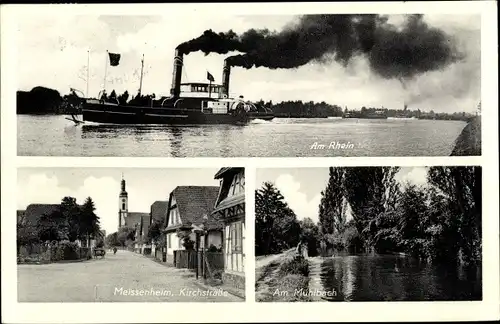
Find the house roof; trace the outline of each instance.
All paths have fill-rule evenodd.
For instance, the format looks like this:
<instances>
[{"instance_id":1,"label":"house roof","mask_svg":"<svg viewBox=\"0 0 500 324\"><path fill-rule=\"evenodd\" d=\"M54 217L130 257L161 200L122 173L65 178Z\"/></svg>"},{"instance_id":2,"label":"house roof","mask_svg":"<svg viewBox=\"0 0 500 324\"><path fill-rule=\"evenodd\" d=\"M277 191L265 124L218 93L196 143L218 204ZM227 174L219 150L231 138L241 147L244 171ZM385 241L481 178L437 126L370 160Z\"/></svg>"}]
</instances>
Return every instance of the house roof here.
<instances>
[{"instance_id":1,"label":"house roof","mask_svg":"<svg viewBox=\"0 0 500 324\"><path fill-rule=\"evenodd\" d=\"M216 207L213 211L213 213L235 206L239 204L241 204L245 203L245 195L243 194L239 194L241 195L230 196L222 200Z\"/></svg>"},{"instance_id":2,"label":"house roof","mask_svg":"<svg viewBox=\"0 0 500 324\"><path fill-rule=\"evenodd\" d=\"M140 224L143 217L149 217L149 214L147 213L135 212L128 212L127 216L125 219L125 226L131 227L135 227L136 224Z\"/></svg>"},{"instance_id":3,"label":"house roof","mask_svg":"<svg viewBox=\"0 0 500 324\"><path fill-rule=\"evenodd\" d=\"M168 201L155 201L151 206L151 218L154 220L160 220L165 218L168 206Z\"/></svg>"},{"instance_id":4,"label":"house roof","mask_svg":"<svg viewBox=\"0 0 500 324\"><path fill-rule=\"evenodd\" d=\"M27 207L24 214L27 226L28 225L33 225L33 226L37 224L39 219L44 215L48 215L60 209L60 204L31 204L27 206Z\"/></svg>"},{"instance_id":5,"label":"house roof","mask_svg":"<svg viewBox=\"0 0 500 324\"><path fill-rule=\"evenodd\" d=\"M239 167L223 167L215 174L214 179L219 179L223 177L226 174L230 172L232 173L236 173L240 171L245 168Z\"/></svg>"},{"instance_id":6,"label":"house roof","mask_svg":"<svg viewBox=\"0 0 500 324\"><path fill-rule=\"evenodd\" d=\"M209 218L209 223L211 222L210 215L214 207L219 191L219 186L177 186L172 193L175 198L182 224L192 223L194 224L199 223L203 223L203 216L206 214Z\"/></svg>"}]
</instances>

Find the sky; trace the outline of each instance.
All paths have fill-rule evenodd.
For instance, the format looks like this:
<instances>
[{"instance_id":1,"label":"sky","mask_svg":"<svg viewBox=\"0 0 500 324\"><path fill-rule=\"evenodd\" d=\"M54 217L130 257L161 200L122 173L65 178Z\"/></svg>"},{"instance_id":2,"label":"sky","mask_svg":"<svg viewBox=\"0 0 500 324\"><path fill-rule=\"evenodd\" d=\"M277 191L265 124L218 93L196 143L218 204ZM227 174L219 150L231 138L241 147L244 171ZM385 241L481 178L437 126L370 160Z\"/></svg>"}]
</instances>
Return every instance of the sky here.
<instances>
[{"instance_id":1,"label":"sky","mask_svg":"<svg viewBox=\"0 0 500 324\"><path fill-rule=\"evenodd\" d=\"M23 210L31 203L59 204L64 196L71 196L77 198L77 203L82 204L89 195L94 200L97 214L100 218L101 227L108 234L116 231L118 226L118 217L120 185L122 172L126 181L126 190L128 194L128 204L129 212L140 212L149 213L151 204L158 200L168 200L169 194L175 187L185 185L219 186L219 181L213 179L218 169L179 169L175 168L167 169L117 168L19 168L17 176L17 210Z\"/></svg>"},{"instance_id":2,"label":"sky","mask_svg":"<svg viewBox=\"0 0 500 324\"><path fill-rule=\"evenodd\" d=\"M218 20L202 15L171 18L160 11L157 16L123 16L73 15L69 13L63 16L19 15L17 34L18 76L18 89L27 90L39 85L53 88L66 95L71 87L86 92L86 69L89 49L90 53L89 95L96 96L103 86L105 65L107 61L106 51L121 54L120 64L115 67L107 67L106 87L109 93L113 88L120 93L126 90L135 94L139 86L141 58L144 53L145 62L143 84L143 93L154 93L158 96L170 94L174 49L178 44L199 36L208 28L218 32L225 32L231 29L237 33L242 33L251 28L267 28L273 31L280 31L298 17L281 15L225 16L222 12ZM457 41L458 46L466 55L463 61L453 64L442 71L430 72L404 84L396 80L383 80L371 73L365 59L357 59L346 67L331 62L307 64L295 69L279 69L255 68L247 70L236 67L232 68L230 88L231 95L241 95L250 100L271 100L276 103L283 100L324 101L357 110L362 106L371 106L401 109L406 101L411 109L433 110L437 112L474 111L480 99L480 15L453 15L430 16L426 15L424 19L429 25L441 28ZM215 77L215 83L221 83L223 58L236 53L203 55L200 51L184 56L183 82L206 81L207 70ZM390 21L397 26L400 21L399 16L391 16Z\"/></svg>"},{"instance_id":3,"label":"sky","mask_svg":"<svg viewBox=\"0 0 500 324\"><path fill-rule=\"evenodd\" d=\"M329 168L269 168L267 169L257 169L257 177L256 184L257 188L261 188L264 182L272 182L281 192L289 206L295 213L299 220L309 217L315 222L319 222L319 206L321 199L321 191L325 190L329 176ZM394 178L401 183L409 182L419 185L425 185L427 182L426 178L427 172L426 167L402 167Z\"/></svg>"}]
</instances>

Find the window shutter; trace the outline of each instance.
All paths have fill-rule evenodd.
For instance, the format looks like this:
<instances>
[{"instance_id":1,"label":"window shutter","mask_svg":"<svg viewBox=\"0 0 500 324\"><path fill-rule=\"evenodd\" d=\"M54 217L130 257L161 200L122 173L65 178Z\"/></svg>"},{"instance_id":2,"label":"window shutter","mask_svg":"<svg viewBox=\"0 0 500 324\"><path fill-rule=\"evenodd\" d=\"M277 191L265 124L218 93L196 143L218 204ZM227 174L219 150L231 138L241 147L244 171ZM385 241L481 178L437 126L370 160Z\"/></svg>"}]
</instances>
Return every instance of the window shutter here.
<instances>
[{"instance_id":1,"label":"window shutter","mask_svg":"<svg viewBox=\"0 0 500 324\"><path fill-rule=\"evenodd\" d=\"M231 225L231 250L232 252L235 251L236 247L236 230L235 225L233 222Z\"/></svg>"},{"instance_id":2,"label":"window shutter","mask_svg":"<svg viewBox=\"0 0 500 324\"><path fill-rule=\"evenodd\" d=\"M244 253L245 247L245 223L243 222L241 222L241 252L244 256L245 255L245 251Z\"/></svg>"},{"instance_id":3,"label":"window shutter","mask_svg":"<svg viewBox=\"0 0 500 324\"><path fill-rule=\"evenodd\" d=\"M225 229L226 233L225 244L225 250L226 254L229 254L230 252L230 225L227 225Z\"/></svg>"}]
</instances>

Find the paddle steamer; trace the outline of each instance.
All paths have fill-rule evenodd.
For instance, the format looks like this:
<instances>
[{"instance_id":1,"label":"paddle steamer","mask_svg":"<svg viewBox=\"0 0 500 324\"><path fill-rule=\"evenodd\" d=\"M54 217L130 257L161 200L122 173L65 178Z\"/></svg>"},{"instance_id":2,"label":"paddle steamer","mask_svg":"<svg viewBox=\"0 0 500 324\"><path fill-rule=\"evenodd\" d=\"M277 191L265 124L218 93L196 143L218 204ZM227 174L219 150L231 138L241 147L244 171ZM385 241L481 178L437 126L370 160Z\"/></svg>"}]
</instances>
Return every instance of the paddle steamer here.
<instances>
[{"instance_id":1,"label":"paddle steamer","mask_svg":"<svg viewBox=\"0 0 500 324\"><path fill-rule=\"evenodd\" d=\"M194 124L245 124L254 118L269 120L274 118L272 112L245 100L241 96L237 98L229 98L230 65L224 60L222 84L202 83L181 83L183 63L183 53L176 49L174 60L172 83L169 97L156 98L149 96L144 97L140 95L128 102L120 102L120 98L107 98L103 96L99 99L86 99L82 106L83 121L111 124L181 124L185 125ZM142 84L142 69L141 71L141 86Z\"/></svg>"}]
</instances>

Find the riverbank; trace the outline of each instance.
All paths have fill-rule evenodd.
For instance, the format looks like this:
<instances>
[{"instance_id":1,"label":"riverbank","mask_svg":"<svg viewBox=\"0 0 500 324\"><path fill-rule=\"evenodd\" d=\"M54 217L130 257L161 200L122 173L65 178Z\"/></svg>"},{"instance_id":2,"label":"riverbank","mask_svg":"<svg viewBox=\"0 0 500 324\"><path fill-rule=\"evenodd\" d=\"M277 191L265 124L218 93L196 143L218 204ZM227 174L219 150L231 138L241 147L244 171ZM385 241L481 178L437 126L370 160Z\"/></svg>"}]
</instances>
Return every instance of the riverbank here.
<instances>
[{"instance_id":1,"label":"riverbank","mask_svg":"<svg viewBox=\"0 0 500 324\"><path fill-rule=\"evenodd\" d=\"M309 264L307 260L303 258L298 258L294 250L293 248L280 254L267 256L258 260L256 267L256 302L302 302L311 301L310 297L303 293L309 291Z\"/></svg>"},{"instance_id":2,"label":"riverbank","mask_svg":"<svg viewBox=\"0 0 500 324\"><path fill-rule=\"evenodd\" d=\"M481 116L476 116L468 122L461 132L457 138L455 142L455 146L450 156L481 156Z\"/></svg>"}]
</instances>

